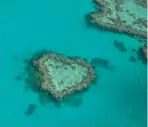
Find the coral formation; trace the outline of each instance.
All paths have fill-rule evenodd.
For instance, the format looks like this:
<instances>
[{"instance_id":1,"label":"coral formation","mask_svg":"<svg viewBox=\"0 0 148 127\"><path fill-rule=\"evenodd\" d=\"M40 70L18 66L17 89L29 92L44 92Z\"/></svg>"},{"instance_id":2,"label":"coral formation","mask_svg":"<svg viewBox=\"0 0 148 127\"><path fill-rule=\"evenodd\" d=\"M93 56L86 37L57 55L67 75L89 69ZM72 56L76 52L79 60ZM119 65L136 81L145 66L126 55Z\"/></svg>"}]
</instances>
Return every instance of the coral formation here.
<instances>
[{"instance_id":1,"label":"coral formation","mask_svg":"<svg viewBox=\"0 0 148 127\"><path fill-rule=\"evenodd\" d=\"M143 45L145 46L140 47L138 51L137 50L137 54L138 58L142 61L142 63L146 64L147 62L147 45Z\"/></svg>"},{"instance_id":2,"label":"coral formation","mask_svg":"<svg viewBox=\"0 0 148 127\"><path fill-rule=\"evenodd\" d=\"M130 61L135 63L136 62L136 58L132 56L129 58L129 62Z\"/></svg>"},{"instance_id":3,"label":"coral formation","mask_svg":"<svg viewBox=\"0 0 148 127\"><path fill-rule=\"evenodd\" d=\"M101 58L93 58L91 62L91 66L92 64L95 68L97 64L98 65L101 67L108 67L109 63L109 61Z\"/></svg>"},{"instance_id":4,"label":"coral formation","mask_svg":"<svg viewBox=\"0 0 148 127\"><path fill-rule=\"evenodd\" d=\"M145 59L147 60L147 46L144 46L140 48L140 50Z\"/></svg>"},{"instance_id":5,"label":"coral formation","mask_svg":"<svg viewBox=\"0 0 148 127\"><path fill-rule=\"evenodd\" d=\"M143 8L147 8L147 0L135 0L136 4L137 4L143 7Z\"/></svg>"},{"instance_id":6,"label":"coral formation","mask_svg":"<svg viewBox=\"0 0 148 127\"><path fill-rule=\"evenodd\" d=\"M26 116L28 116L34 113L34 112L37 107L35 104L29 104L26 112L25 111Z\"/></svg>"},{"instance_id":7,"label":"coral formation","mask_svg":"<svg viewBox=\"0 0 148 127\"><path fill-rule=\"evenodd\" d=\"M145 39L147 38L147 9L144 7L143 7L139 5L144 5L143 2L144 4L146 0L134 0L136 1L128 0L95 0L95 3L100 6L99 7L95 12L92 12L86 16L91 23L94 24L100 28L107 29L116 32L121 33L125 33L128 35L139 37Z\"/></svg>"},{"instance_id":8,"label":"coral formation","mask_svg":"<svg viewBox=\"0 0 148 127\"><path fill-rule=\"evenodd\" d=\"M126 52L126 47L125 49L124 43L116 40L114 40L114 45L116 48L117 49L122 52Z\"/></svg>"},{"instance_id":9,"label":"coral formation","mask_svg":"<svg viewBox=\"0 0 148 127\"><path fill-rule=\"evenodd\" d=\"M100 58L94 58L91 60L91 64L95 69L96 67L103 68L104 68L108 70L113 71L115 70L115 66L111 64L110 64L109 60L107 60Z\"/></svg>"},{"instance_id":10,"label":"coral formation","mask_svg":"<svg viewBox=\"0 0 148 127\"><path fill-rule=\"evenodd\" d=\"M46 52L42 53L41 51L41 54L39 54L33 58L32 59L32 67L33 65L36 69L36 76L34 76L34 80L38 80L36 81L38 82L34 81L32 82L36 82L34 85L38 86L39 88L40 89L49 93L54 99L58 100L62 100L62 98L68 95L77 91L81 91L89 86L96 78L95 72L91 65L84 60L84 59L76 57L65 57L60 54L55 53L51 52Z\"/></svg>"}]
</instances>

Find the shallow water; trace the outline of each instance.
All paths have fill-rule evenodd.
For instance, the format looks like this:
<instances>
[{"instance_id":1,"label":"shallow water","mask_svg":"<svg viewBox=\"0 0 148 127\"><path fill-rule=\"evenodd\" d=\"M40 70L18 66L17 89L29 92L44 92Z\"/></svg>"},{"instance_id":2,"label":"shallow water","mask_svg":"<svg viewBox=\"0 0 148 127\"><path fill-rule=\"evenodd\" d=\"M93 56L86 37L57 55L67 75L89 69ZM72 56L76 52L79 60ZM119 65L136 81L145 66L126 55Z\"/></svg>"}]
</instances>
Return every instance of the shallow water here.
<instances>
[{"instance_id":1,"label":"shallow water","mask_svg":"<svg viewBox=\"0 0 148 127\"><path fill-rule=\"evenodd\" d=\"M33 127L41 127L45 126L60 127L77 127L81 126L86 127L86 126L93 127L124 127L122 126L143 127L146 125L146 65L143 65L139 60L135 63L129 61L130 56L136 56L136 53L132 52L132 48L136 49L142 44L133 38L127 36L99 30L87 25L83 15L94 10L92 0L65 0L64 2L59 0L41 0L43 1L35 0L18 0L12 1L10 0L0 1L0 55L1 60L0 67L1 72L0 79L1 84L0 87L0 126L7 127L13 126L18 127L24 127L28 126ZM114 72L109 71L106 69L97 67L96 71L100 78L96 84L91 86L88 91L81 95L82 100L83 98L82 104L76 107L72 107L69 105L62 105L59 109L52 103L40 105L38 93L31 91L25 91L25 82L16 80L16 76L24 71L23 67L24 59L29 58L36 51L38 51L42 49L46 49L67 55L68 56L78 56L86 58L90 61L92 58L97 57L109 60L116 68ZM121 41L126 45L127 52L121 52L115 48L113 41L116 40ZM31 115L27 116L25 114L29 104L36 104L36 109Z\"/></svg>"}]
</instances>

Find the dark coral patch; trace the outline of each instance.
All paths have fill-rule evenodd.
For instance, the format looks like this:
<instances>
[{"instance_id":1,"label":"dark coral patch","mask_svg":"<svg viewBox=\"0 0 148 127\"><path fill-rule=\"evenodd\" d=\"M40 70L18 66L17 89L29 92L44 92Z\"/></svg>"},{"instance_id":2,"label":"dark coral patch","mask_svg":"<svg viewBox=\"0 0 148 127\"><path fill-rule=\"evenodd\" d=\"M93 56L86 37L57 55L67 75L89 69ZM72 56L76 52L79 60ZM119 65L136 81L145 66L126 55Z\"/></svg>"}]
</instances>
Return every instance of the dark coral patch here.
<instances>
[{"instance_id":1,"label":"dark coral patch","mask_svg":"<svg viewBox=\"0 0 148 127\"><path fill-rule=\"evenodd\" d=\"M136 62L136 58L133 56L132 55L129 59L129 61L136 63L134 62Z\"/></svg>"},{"instance_id":2,"label":"dark coral patch","mask_svg":"<svg viewBox=\"0 0 148 127\"><path fill-rule=\"evenodd\" d=\"M95 68L104 68L110 71L115 71L115 66L111 64L109 60L104 59L100 58L93 58L91 62L91 65Z\"/></svg>"},{"instance_id":3,"label":"dark coral patch","mask_svg":"<svg viewBox=\"0 0 148 127\"><path fill-rule=\"evenodd\" d=\"M27 109L25 113L26 116L32 115L36 109L38 107L34 104L29 104Z\"/></svg>"},{"instance_id":4,"label":"dark coral patch","mask_svg":"<svg viewBox=\"0 0 148 127\"><path fill-rule=\"evenodd\" d=\"M114 40L114 45L116 49L122 52L126 52L126 49L124 43L116 40Z\"/></svg>"},{"instance_id":5,"label":"dark coral patch","mask_svg":"<svg viewBox=\"0 0 148 127\"><path fill-rule=\"evenodd\" d=\"M137 52L137 56L139 60L142 60L140 61L144 64L147 64L147 50L143 50L148 47L145 45L141 47L140 47L138 51ZM145 52L144 53L144 51L145 51Z\"/></svg>"}]
</instances>

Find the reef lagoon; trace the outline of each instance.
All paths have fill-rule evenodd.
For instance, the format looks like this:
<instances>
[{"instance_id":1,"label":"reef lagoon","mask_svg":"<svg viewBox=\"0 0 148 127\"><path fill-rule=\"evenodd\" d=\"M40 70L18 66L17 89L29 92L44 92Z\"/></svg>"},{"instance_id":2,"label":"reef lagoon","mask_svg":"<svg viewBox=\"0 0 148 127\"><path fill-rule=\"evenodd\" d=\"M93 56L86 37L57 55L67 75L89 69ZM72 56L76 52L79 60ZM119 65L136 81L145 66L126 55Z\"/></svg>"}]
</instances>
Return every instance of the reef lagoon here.
<instances>
[{"instance_id":1,"label":"reef lagoon","mask_svg":"<svg viewBox=\"0 0 148 127\"><path fill-rule=\"evenodd\" d=\"M86 19L86 15L96 11L96 4L91 0L65 0L64 2L59 0L41 0L43 1L35 0L7 0L3 1L0 1L0 45L0 56L1 60L0 67L1 72L0 75L0 126L5 127L58 127L146 127L147 103L147 61L142 56L140 48L147 44L145 41L139 41L139 37L131 37L126 34L120 34L96 27L87 20ZM94 68L96 79L88 88L79 92L74 93L68 96L61 101L57 101L49 95L49 93L42 90L38 85L38 76L32 65L31 60L47 52L52 52L63 55L61 57L77 59L80 58L84 60ZM146 13L142 13L142 17L146 17ZM144 49L144 56L147 56ZM124 1L129 5L127 0ZM135 3L133 8L136 9ZM140 14L137 10L136 13Z\"/></svg>"}]
</instances>

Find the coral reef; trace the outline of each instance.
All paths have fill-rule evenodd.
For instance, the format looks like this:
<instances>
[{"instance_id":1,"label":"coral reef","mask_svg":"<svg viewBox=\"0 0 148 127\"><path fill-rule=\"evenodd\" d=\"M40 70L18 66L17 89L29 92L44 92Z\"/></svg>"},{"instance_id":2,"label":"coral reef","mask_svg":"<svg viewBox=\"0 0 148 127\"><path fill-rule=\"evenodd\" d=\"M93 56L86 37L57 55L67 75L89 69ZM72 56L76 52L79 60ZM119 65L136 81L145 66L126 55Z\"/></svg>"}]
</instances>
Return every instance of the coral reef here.
<instances>
[{"instance_id":1,"label":"coral reef","mask_svg":"<svg viewBox=\"0 0 148 127\"><path fill-rule=\"evenodd\" d=\"M115 66L110 63L109 60L107 60L100 58L94 58L91 60L91 64L95 69L96 67L103 68L104 68L108 70L113 71L115 70Z\"/></svg>"},{"instance_id":2,"label":"coral reef","mask_svg":"<svg viewBox=\"0 0 148 127\"><path fill-rule=\"evenodd\" d=\"M136 58L132 56L129 58L129 62L130 61L135 63L136 62Z\"/></svg>"},{"instance_id":3,"label":"coral reef","mask_svg":"<svg viewBox=\"0 0 148 127\"><path fill-rule=\"evenodd\" d=\"M140 47L138 51L137 50L137 55L140 60L142 60L142 61L145 65L147 62L147 45L143 45L145 46Z\"/></svg>"},{"instance_id":4,"label":"coral reef","mask_svg":"<svg viewBox=\"0 0 148 127\"><path fill-rule=\"evenodd\" d=\"M124 33L133 37L139 37L145 39L147 38L147 9L139 5L145 5L143 4L145 0L134 0L136 1L128 0L94 0L96 4L100 6L95 12L92 12L86 16L91 23L94 24L100 28L106 29L112 31L120 33Z\"/></svg>"},{"instance_id":5,"label":"coral reef","mask_svg":"<svg viewBox=\"0 0 148 127\"><path fill-rule=\"evenodd\" d=\"M108 67L109 63L109 60L107 60L100 58L93 58L91 62L91 66L92 64L94 68L97 64L98 65L101 67Z\"/></svg>"},{"instance_id":6,"label":"coral reef","mask_svg":"<svg viewBox=\"0 0 148 127\"><path fill-rule=\"evenodd\" d=\"M143 7L143 8L147 8L147 0L135 0L135 3Z\"/></svg>"},{"instance_id":7,"label":"coral reef","mask_svg":"<svg viewBox=\"0 0 148 127\"><path fill-rule=\"evenodd\" d=\"M76 57L65 57L60 54L51 52L37 52L39 53L31 59L31 64L34 68L34 70L33 71L29 70L34 76L30 79L31 78L26 78L30 80L26 81L28 82L28 84L34 83L33 87L38 87L36 88L40 91L45 91L49 93L54 99L59 101L63 99L64 97L77 91L81 91L84 89L88 88L90 84L92 84L96 79L95 71L94 70L91 65L84 60L84 59Z\"/></svg>"},{"instance_id":8,"label":"coral reef","mask_svg":"<svg viewBox=\"0 0 148 127\"><path fill-rule=\"evenodd\" d=\"M147 46L145 46L141 48L141 52L142 52L146 60L147 58Z\"/></svg>"},{"instance_id":9,"label":"coral reef","mask_svg":"<svg viewBox=\"0 0 148 127\"><path fill-rule=\"evenodd\" d=\"M126 52L126 49L123 42L120 42L116 40L114 40L114 45L116 48L117 49L122 52Z\"/></svg>"},{"instance_id":10,"label":"coral reef","mask_svg":"<svg viewBox=\"0 0 148 127\"><path fill-rule=\"evenodd\" d=\"M25 111L26 116L28 116L32 114L33 114L37 107L35 104L29 104L26 112Z\"/></svg>"}]
</instances>

